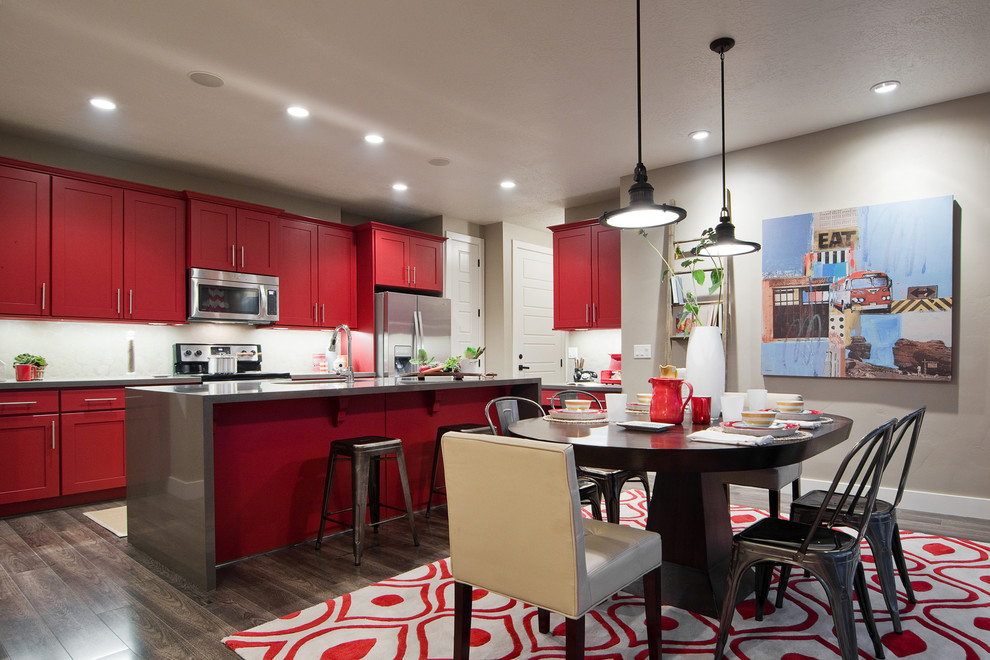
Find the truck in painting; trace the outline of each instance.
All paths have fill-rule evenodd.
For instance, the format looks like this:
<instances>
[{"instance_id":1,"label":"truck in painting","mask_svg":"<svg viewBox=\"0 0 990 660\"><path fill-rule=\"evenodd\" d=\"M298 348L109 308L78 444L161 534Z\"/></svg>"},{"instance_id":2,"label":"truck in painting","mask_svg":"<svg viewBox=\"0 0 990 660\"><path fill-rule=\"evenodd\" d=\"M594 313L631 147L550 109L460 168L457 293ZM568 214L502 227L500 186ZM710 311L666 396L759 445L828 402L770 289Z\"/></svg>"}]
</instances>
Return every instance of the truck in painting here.
<instances>
[{"instance_id":1,"label":"truck in painting","mask_svg":"<svg viewBox=\"0 0 990 660\"><path fill-rule=\"evenodd\" d=\"M840 309L857 309L861 311L876 311L889 313L891 306L891 279L882 271L858 271L831 284L829 293L831 304Z\"/></svg>"}]
</instances>

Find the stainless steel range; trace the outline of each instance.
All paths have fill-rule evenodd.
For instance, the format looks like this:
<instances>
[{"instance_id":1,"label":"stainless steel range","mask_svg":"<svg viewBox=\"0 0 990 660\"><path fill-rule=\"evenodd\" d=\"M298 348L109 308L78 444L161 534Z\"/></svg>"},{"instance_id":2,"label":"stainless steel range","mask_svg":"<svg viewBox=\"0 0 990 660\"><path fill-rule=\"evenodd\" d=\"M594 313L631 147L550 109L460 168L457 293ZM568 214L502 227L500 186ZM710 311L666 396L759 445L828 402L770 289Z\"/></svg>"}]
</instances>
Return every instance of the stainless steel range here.
<instances>
[{"instance_id":1,"label":"stainless steel range","mask_svg":"<svg viewBox=\"0 0 990 660\"><path fill-rule=\"evenodd\" d=\"M174 345L174 374L179 375L201 375L204 381L248 380L257 379L290 379L290 373L263 372L261 367L262 359L261 345L255 344L240 345L222 344L190 344L182 343Z\"/></svg>"}]
</instances>

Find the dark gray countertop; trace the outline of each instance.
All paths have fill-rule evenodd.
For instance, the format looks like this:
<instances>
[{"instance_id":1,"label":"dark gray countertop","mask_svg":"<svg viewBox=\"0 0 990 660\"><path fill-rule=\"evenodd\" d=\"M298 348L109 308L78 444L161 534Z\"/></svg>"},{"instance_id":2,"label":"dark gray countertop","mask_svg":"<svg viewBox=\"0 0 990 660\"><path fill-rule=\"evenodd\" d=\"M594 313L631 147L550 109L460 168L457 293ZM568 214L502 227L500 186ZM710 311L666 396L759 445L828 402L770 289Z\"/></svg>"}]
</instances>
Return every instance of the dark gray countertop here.
<instances>
[{"instance_id":1,"label":"dark gray countertop","mask_svg":"<svg viewBox=\"0 0 990 660\"><path fill-rule=\"evenodd\" d=\"M584 390L614 393L622 393L622 384L605 384L597 382L591 382L585 381L583 382L576 382L560 384L554 384L544 383L542 388L553 390L576 389L580 389Z\"/></svg>"},{"instance_id":2,"label":"dark gray countertop","mask_svg":"<svg viewBox=\"0 0 990 660\"><path fill-rule=\"evenodd\" d=\"M200 376L167 376L159 377L137 376L110 376L112 377L92 378L54 379L48 378L41 380L24 381L8 380L0 381L0 391L48 389L71 388L115 387L149 386L154 385L171 385L194 384L200 382Z\"/></svg>"}]
</instances>

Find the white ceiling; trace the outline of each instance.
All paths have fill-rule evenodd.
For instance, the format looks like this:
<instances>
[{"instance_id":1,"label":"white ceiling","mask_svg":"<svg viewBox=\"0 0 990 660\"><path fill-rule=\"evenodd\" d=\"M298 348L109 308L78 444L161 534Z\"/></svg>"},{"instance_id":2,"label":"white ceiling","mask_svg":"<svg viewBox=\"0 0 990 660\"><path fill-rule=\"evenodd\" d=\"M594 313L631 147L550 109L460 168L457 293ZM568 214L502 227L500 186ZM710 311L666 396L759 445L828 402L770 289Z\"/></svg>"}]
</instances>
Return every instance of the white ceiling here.
<instances>
[{"instance_id":1,"label":"white ceiling","mask_svg":"<svg viewBox=\"0 0 990 660\"><path fill-rule=\"evenodd\" d=\"M636 161L635 4L629 0L0 0L0 126L102 152L183 168L320 199L354 212L394 223L441 215L482 223L503 220L544 225L562 220L562 209L615 194L620 176L631 174ZM716 154L719 149L719 60L707 45L716 37L732 36L738 44L726 55L727 145L730 151L990 90L990 0L643 0L643 160L650 169ZM226 84L211 89L190 82L190 71L215 72ZM902 81L902 88L888 97L868 93L870 85L888 78ZM113 97L119 110L103 114L86 103L94 94ZM307 106L312 116L298 121L284 112L291 103ZM714 132L705 144L688 139L687 133L702 127ZM380 132L387 142L375 147L362 141L366 131ZM519 183L513 191L498 187L506 177ZM408 183L408 192L392 192L394 181ZM446 168L428 164L433 158L449 158Z\"/></svg>"}]
</instances>

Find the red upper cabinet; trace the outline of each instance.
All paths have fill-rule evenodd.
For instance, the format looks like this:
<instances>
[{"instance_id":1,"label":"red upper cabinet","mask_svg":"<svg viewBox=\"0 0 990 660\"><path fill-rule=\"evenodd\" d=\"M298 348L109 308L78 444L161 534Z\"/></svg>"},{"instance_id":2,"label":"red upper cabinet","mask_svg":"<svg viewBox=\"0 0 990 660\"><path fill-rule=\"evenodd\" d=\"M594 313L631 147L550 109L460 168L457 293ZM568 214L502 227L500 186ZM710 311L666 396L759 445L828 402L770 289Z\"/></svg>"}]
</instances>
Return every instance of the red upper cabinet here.
<instances>
[{"instance_id":1,"label":"red upper cabinet","mask_svg":"<svg viewBox=\"0 0 990 660\"><path fill-rule=\"evenodd\" d=\"M279 224L279 272L280 292L279 325L314 327L334 327L343 322L354 328L356 322L355 251L353 232L349 227L319 223L295 216L283 215Z\"/></svg>"},{"instance_id":2,"label":"red upper cabinet","mask_svg":"<svg viewBox=\"0 0 990 660\"><path fill-rule=\"evenodd\" d=\"M123 302L123 190L116 187L70 179L56 176L52 178L52 315L74 317L115 319L121 316Z\"/></svg>"},{"instance_id":3,"label":"red upper cabinet","mask_svg":"<svg viewBox=\"0 0 990 660\"><path fill-rule=\"evenodd\" d=\"M130 190L124 191L124 285L126 299L122 305L122 318L141 320L183 322L188 316L186 305L185 234L186 226L185 200Z\"/></svg>"},{"instance_id":4,"label":"red upper cabinet","mask_svg":"<svg viewBox=\"0 0 990 660\"><path fill-rule=\"evenodd\" d=\"M0 278L0 314L27 315L50 315L50 284L50 199L51 175L0 165Z\"/></svg>"},{"instance_id":5,"label":"red upper cabinet","mask_svg":"<svg viewBox=\"0 0 990 660\"><path fill-rule=\"evenodd\" d=\"M621 257L620 244L621 230L601 226L596 220L549 227L553 233L554 288L554 328L560 330L621 327Z\"/></svg>"},{"instance_id":6,"label":"red upper cabinet","mask_svg":"<svg viewBox=\"0 0 990 660\"><path fill-rule=\"evenodd\" d=\"M215 198L188 192L189 202L188 266L192 267L278 276L278 210L261 207L236 206Z\"/></svg>"},{"instance_id":7,"label":"red upper cabinet","mask_svg":"<svg viewBox=\"0 0 990 660\"><path fill-rule=\"evenodd\" d=\"M358 256L360 264L371 264L370 272L376 288L389 289L403 289L428 292L443 292L443 246L444 238L372 222L358 227Z\"/></svg>"}]
</instances>

